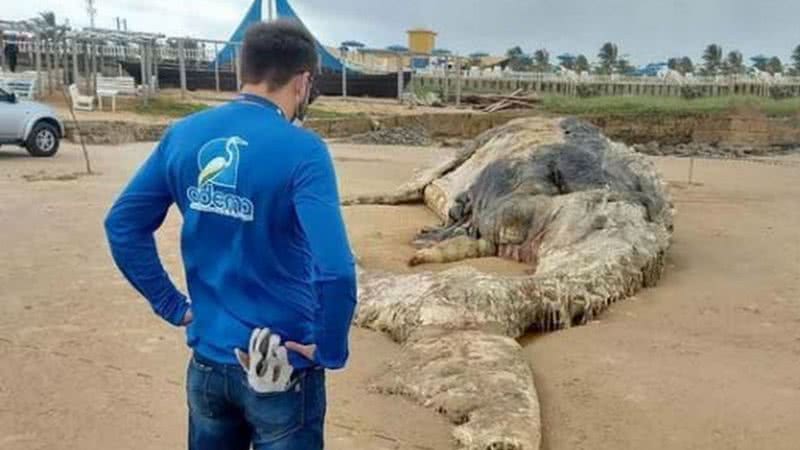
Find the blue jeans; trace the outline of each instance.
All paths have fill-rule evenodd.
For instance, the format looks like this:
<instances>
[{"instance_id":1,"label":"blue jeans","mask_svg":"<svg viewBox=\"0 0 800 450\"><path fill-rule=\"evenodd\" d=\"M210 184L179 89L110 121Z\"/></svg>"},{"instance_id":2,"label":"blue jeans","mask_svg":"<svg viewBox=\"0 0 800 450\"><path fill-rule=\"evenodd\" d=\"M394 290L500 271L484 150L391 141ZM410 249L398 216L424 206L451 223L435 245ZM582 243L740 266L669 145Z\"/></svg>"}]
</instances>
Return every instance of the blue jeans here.
<instances>
[{"instance_id":1,"label":"blue jeans","mask_svg":"<svg viewBox=\"0 0 800 450\"><path fill-rule=\"evenodd\" d=\"M215 363L195 354L190 361L187 373L187 395L189 410L189 450L249 450L251 446L255 450L322 450L324 421L326 411L325 372L321 369L310 369L295 371L290 387L286 392L262 394L257 393L249 386L245 373L240 366Z\"/></svg>"}]
</instances>

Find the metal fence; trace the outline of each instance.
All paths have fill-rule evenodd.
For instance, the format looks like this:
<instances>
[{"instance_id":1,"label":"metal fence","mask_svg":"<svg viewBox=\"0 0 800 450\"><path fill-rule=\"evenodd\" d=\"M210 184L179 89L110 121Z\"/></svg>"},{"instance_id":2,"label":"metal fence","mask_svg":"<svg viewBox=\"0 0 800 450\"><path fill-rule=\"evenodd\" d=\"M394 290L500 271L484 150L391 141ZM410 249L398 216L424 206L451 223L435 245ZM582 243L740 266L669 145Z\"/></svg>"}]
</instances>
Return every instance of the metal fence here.
<instances>
[{"instance_id":1,"label":"metal fence","mask_svg":"<svg viewBox=\"0 0 800 450\"><path fill-rule=\"evenodd\" d=\"M34 38L9 41L17 44L19 52L18 63L21 70L34 71L39 79L38 86L47 87L38 92L43 95L52 95L54 88L73 83L90 95L96 92L98 75L109 76L132 76L136 84L141 85L145 101L164 87L179 88L184 95L189 90L204 89L222 91L236 91L241 86L240 59L241 43L189 38L136 39L123 44L79 35L57 39ZM410 73L406 71L374 73L364 73L346 62L341 73L324 72L318 75L318 88L326 95L390 97L400 99L403 91L410 81ZM233 49L227 62L219 63L217 56L229 44ZM0 48L5 44L0 37ZM47 83L44 79L59 81Z\"/></svg>"},{"instance_id":2,"label":"metal fence","mask_svg":"<svg viewBox=\"0 0 800 450\"><path fill-rule=\"evenodd\" d=\"M235 49L234 60L226 64L215 64L216 55L229 42L221 41L190 39L176 39L166 40L146 39L132 40L123 44L79 36L52 38L4 39L0 35L0 50L7 44L16 44L18 50L17 57L18 72L35 73L38 87L37 96L52 95L55 89L74 82L84 91L91 94L96 92L96 79L98 75L113 76L123 76L132 75L137 83L143 86L144 99L158 91L161 70L172 71L180 75L178 85L185 93L187 89L187 69L207 71L216 82L211 85L211 89L221 90L224 86L221 80L231 78L232 90L239 86L238 58L240 43L231 43ZM4 52L0 51L0 68L8 68ZM187 42L192 42L193 48L183 48Z\"/></svg>"},{"instance_id":3,"label":"metal fence","mask_svg":"<svg viewBox=\"0 0 800 450\"><path fill-rule=\"evenodd\" d=\"M441 92L446 99L455 98L456 103L460 102L461 93L509 93L519 90L557 95L574 96L619 95L678 96L721 96L734 95L773 96L776 88L781 90L781 95L800 96L800 76L772 76L764 73L756 75L708 76L682 76L673 72L663 77L653 76L599 75L595 74L515 72L505 71L479 71L459 68L459 57L454 66L416 71L412 83L415 88L430 89Z\"/></svg>"},{"instance_id":4,"label":"metal fence","mask_svg":"<svg viewBox=\"0 0 800 450\"><path fill-rule=\"evenodd\" d=\"M78 34L55 39L39 38L4 41L0 36L0 49L7 42L17 43L19 51L19 66L24 70L34 71L37 75L40 94L52 95L55 89L65 84L76 83L88 94L96 92L96 75L115 76L132 75L137 83L144 86L144 98L157 93L163 81L165 86L180 88L183 93L190 89L237 90L240 85L239 55L241 43L189 38L134 39L121 43ZM521 90L568 96L595 95L641 95L674 96L684 95L687 86L702 96L745 95L769 96L776 85L789 94L800 96L800 77L758 75L754 76L745 75L706 77L685 77L672 73L665 77L638 77L619 75L578 74L574 72L552 73L516 72L505 70L480 70L468 67L468 58L451 56L447 65L415 71L410 81L407 71L399 70L393 90L399 99L407 86L439 90L446 99L453 99L459 104L463 93L506 93ZM368 95L370 91L356 89L370 76L374 78L370 83L380 83L381 96L386 96L391 72L367 76L360 79L345 69L340 75L328 74L329 79L335 78L342 88L332 89L333 82L325 81L331 95ZM220 50L230 44L234 49L232 61L221 64L215 63ZM344 68L363 69L345 60ZM5 66L5 56L0 51L0 63Z\"/></svg>"}]
</instances>

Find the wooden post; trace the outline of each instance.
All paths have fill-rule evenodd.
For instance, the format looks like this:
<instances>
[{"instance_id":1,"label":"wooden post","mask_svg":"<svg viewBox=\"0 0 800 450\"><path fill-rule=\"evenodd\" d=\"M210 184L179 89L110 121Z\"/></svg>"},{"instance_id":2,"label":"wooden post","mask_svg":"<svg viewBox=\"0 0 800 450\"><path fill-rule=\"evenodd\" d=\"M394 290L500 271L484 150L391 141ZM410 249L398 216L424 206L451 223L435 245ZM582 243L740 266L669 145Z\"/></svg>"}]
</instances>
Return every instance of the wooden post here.
<instances>
[{"instance_id":1,"label":"wooden post","mask_svg":"<svg viewBox=\"0 0 800 450\"><path fill-rule=\"evenodd\" d=\"M90 92L95 93L92 95L96 95L97 81L97 52L98 46L93 41L90 46L91 54L91 82L92 86Z\"/></svg>"},{"instance_id":2,"label":"wooden post","mask_svg":"<svg viewBox=\"0 0 800 450\"><path fill-rule=\"evenodd\" d=\"M186 94L187 85L186 74L185 59L184 44L183 39L178 39L178 50L179 70L180 78L181 94L181 98L185 98Z\"/></svg>"},{"instance_id":3,"label":"wooden post","mask_svg":"<svg viewBox=\"0 0 800 450\"><path fill-rule=\"evenodd\" d=\"M64 81L64 85L66 86L70 84L71 74L71 45L65 37L62 43L63 57Z\"/></svg>"},{"instance_id":4,"label":"wooden post","mask_svg":"<svg viewBox=\"0 0 800 450\"><path fill-rule=\"evenodd\" d=\"M442 101L446 103L449 102L449 63L446 63L445 66L444 70L443 87L443 97Z\"/></svg>"},{"instance_id":5,"label":"wooden post","mask_svg":"<svg viewBox=\"0 0 800 450\"><path fill-rule=\"evenodd\" d=\"M236 82L235 91L238 91L241 87L241 76L240 53L240 49L238 45L234 45L234 55L235 61L234 59Z\"/></svg>"},{"instance_id":6,"label":"wooden post","mask_svg":"<svg viewBox=\"0 0 800 450\"><path fill-rule=\"evenodd\" d=\"M150 85L151 84L150 75L149 59L148 42L142 41L140 53L141 51L142 81L142 87L144 91L148 93L148 97L151 94Z\"/></svg>"},{"instance_id":7,"label":"wooden post","mask_svg":"<svg viewBox=\"0 0 800 450\"><path fill-rule=\"evenodd\" d=\"M461 102L462 86L462 73L461 60L460 56L456 56L456 106L460 106Z\"/></svg>"},{"instance_id":8,"label":"wooden post","mask_svg":"<svg viewBox=\"0 0 800 450\"><path fill-rule=\"evenodd\" d=\"M66 47L66 41L64 38L58 45L58 61L57 65L60 72L59 89L62 89L67 82L68 64L67 54Z\"/></svg>"},{"instance_id":9,"label":"wooden post","mask_svg":"<svg viewBox=\"0 0 800 450\"><path fill-rule=\"evenodd\" d=\"M147 87L147 82L146 55L146 44L143 40L137 43L139 47L140 65L140 73L142 93L144 106L148 106L150 93Z\"/></svg>"},{"instance_id":10,"label":"wooden post","mask_svg":"<svg viewBox=\"0 0 800 450\"><path fill-rule=\"evenodd\" d=\"M214 62L215 78L215 83L216 91L219 92L220 90L220 80L219 71L218 46L216 42L214 44L214 52L215 58Z\"/></svg>"},{"instance_id":11,"label":"wooden post","mask_svg":"<svg viewBox=\"0 0 800 450\"><path fill-rule=\"evenodd\" d=\"M402 96L404 88L403 84L403 63L402 56L398 53L397 60L397 91L398 101L402 104Z\"/></svg>"},{"instance_id":12,"label":"wooden post","mask_svg":"<svg viewBox=\"0 0 800 450\"><path fill-rule=\"evenodd\" d=\"M155 41L151 41L151 48L152 62L154 67L153 70L153 93L156 94L160 89L159 80L159 61L161 56L158 48L156 45Z\"/></svg>"},{"instance_id":13,"label":"wooden post","mask_svg":"<svg viewBox=\"0 0 800 450\"><path fill-rule=\"evenodd\" d=\"M89 93L90 91L90 79L89 74L90 70L88 66L89 50L89 43L85 43L81 45L82 58L81 59L81 71L84 78L84 92Z\"/></svg>"},{"instance_id":14,"label":"wooden post","mask_svg":"<svg viewBox=\"0 0 800 450\"><path fill-rule=\"evenodd\" d=\"M61 42L54 42L54 52L53 59L54 68L55 72L54 77L56 81L56 85L55 87L60 89L63 85L64 78L63 73L61 69L63 65L61 47Z\"/></svg>"},{"instance_id":15,"label":"wooden post","mask_svg":"<svg viewBox=\"0 0 800 450\"><path fill-rule=\"evenodd\" d=\"M147 48L147 52L148 82L148 88L151 94L155 95L155 79L154 72L155 62L154 64L155 55L154 42L148 42Z\"/></svg>"},{"instance_id":16,"label":"wooden post","mask_svg":"<svg viewBox=\"0 0 800 450\"><path fill-rule=\"evenodd\" d=\"M347 60L345 55L343 53L342 62L342 71L341 75L342 85L342 97L347 97Z\"/></svg>"},{"instance_id":17,"label":"wooden post","mask_svg":"<svg viewBox=\"0 0 800 450\"><path fill-rule=\"evenodd\" d=\"M42 64L41 57L42 59L41 48L41 41L38 35L34 39L33 44L35 48L35 67L37 78L36 95L43 93L42 86L43 77L41 73L42 69Z\"/></svg>"},{"instance_id":18,"label":"wooden post","mask_svg":"<svg viewBox=\"0 0 800 450\"><path fill-rule=\"evenodd\" d=\"M125 61L128 59L129 51L130 50L126 47L122 47L121 49L122 55L121 59ZM119 76L123 76L123 69L122 64L118 64L119 74Z\"/></svg>"},{"instance_id":19,"label":"wooden post","mask_svg":"<svg viewBox=\"0 0 800 450\"><path fill-rule=\"evenodd\" d=\"M79 77L78 60L78 45L77 41L74 37L71 44L72 50L72 84L78 84Z\"/></svg>"},{"instance_id":20,"label":"wooden post","mask_svg":"<svg viewBox=\"0 0 800 450\"><path fill-rule=\"evenodd\" d=\"M54 57L53 50L53 45L51 41L47 41L45 45L45 58L47 74L48 86L48 96L53 96L54 73L53 75L54 66L52 58Z\"/></svg>"},{"instance_id":21,"label":"wooden post","mask_svg":"<svg viewBox=\"0 0 800 450\"><path fill-rule=\"evenodd\" d=\"M55 44L55 49L54 62L56 73L56 79L57 81L56 88L61 89L65 82L65 71L66 71L64 59L64 47L63 42L60 41Z\"/></svg>"},{"instance_id":22,"label":"wooden post","mask_svg":"<svg viewBox=\"0 0 800 450\"><path fill-rule=\"evenodd\" d=\"M105 64L104 46L98 44L97 48L98 52L99 60L98 68L101 75L102 76L104 72L103 71Z\"/></svg>"}]
</instances>

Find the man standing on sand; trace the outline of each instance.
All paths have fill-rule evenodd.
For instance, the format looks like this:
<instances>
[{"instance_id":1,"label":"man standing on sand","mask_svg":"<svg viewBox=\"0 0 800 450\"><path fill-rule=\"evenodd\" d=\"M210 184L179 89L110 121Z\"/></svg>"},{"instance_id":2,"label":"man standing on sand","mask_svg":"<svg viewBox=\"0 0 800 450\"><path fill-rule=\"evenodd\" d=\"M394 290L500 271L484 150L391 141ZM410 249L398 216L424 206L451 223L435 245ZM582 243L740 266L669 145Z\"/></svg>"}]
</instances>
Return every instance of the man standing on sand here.
<instances>
[{"instance_id":1,"label":"man standing on sand","mask_svg":"<svg viewBox=\"0 0 800 450\"><path fill-rule=\"evenodd\" d=\"M348 335L356 300L355 268L340 210L335 173L327 147L316 135L291 123L304 117L318 65L315 41L302 26L293 22L256 23L246 33L241 54L242 94L230 103L192 115L173 125L112 206L105 223L113 259L127 279L150 302L155 312L174 326L187 326L187 343L194 351L186 374L189 415L189 449L194 450L302 450L322 449L326 402L324 369L341 369L348 359ZM174 286L159 261L153 233L160 227L173 201L183 214L181 248L191 302Z\"/></svg>"}]
</instances>

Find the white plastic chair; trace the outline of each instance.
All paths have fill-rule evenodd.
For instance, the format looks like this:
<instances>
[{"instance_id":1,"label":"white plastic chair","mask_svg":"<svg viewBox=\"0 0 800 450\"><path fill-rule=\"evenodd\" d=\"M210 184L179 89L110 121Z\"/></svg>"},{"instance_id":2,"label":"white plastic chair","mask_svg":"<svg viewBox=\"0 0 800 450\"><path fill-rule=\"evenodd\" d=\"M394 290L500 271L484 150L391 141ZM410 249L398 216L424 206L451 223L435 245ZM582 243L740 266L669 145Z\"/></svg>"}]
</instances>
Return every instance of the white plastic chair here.
<instances>
[{"instance_id":1,"label":"white plastic chair","mask_svg":"<svg viewBox=\"0 0 800 450\"><path fill-rule=\"evenodd\" d=\"M76 85L72 84L68 88L72 103L73 109L78 110L89 111L93 111L94 107L94 97L81 95Z\"/></svg>"}]
</instances>

